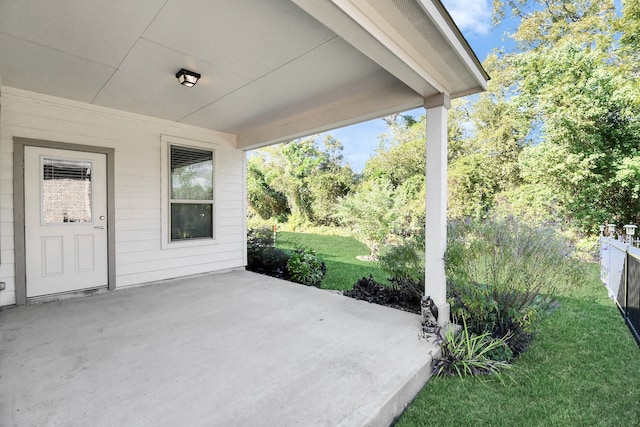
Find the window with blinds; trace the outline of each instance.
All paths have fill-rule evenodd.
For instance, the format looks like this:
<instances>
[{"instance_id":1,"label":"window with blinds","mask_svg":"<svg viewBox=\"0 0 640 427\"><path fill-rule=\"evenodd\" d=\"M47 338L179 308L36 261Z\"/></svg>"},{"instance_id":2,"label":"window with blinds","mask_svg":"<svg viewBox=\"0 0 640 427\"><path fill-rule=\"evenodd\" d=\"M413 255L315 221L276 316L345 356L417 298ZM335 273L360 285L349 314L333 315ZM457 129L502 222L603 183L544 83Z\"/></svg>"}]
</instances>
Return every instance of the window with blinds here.
<instances>
[{"instance_id":1,"label":"window with blinds","mask_svg":"<svg viewBox=\"0 0 640 427\"><path fill-rule=\"evenodd\" d=\"M170 183L169 187L170 219L170 231L171 241L177 241L193 239L213 238L213 214L214 194L213 187L214 183L213 152L214 151L174 145L170 145Z\"/></svg>"}]
</instances>

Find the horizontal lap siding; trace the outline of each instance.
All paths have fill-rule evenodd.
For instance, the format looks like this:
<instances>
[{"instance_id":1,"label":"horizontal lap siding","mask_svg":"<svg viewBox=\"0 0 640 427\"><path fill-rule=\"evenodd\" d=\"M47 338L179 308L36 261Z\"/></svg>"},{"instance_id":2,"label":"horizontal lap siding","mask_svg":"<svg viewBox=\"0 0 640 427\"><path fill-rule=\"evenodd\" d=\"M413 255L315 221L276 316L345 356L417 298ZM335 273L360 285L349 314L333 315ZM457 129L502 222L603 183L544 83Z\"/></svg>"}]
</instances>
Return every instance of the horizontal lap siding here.
<instances>
[{"instance_id":1,"label":"horizontal lap siding","mask_svg":"<svg viewBox=\"0 0 640 427\"><path fill-rule=\"evenodd\" d=\"M13 184L12 165L13 137L18 137L113 148L115 152L116 268L117 286L121 287L182 276L244 266L244 209L243 152L233 147L234 141L229 135L189 126L8 88L2 88L0 147L0 254L0 280L7 282L7 290L0 293L0 305L15 304L13 237ZM162 249L161 139L162 134L211 144L216 153L216 215L215 222L216 240L199 246Z\"/></svg>"},{"instance_id":2,"label":"horizontal lap siding","mask_svg":"<svg viewBox=\"0 0 640 427\"><path fill-rule=\"evenodd\" d=\"M5 117L7 113L3 97L0 96L0 281L5 282L6 286L5 290L0 292L0 306L7 305L15 303L15 265L13 219L13 150L11 144L11 138L4 128Z\"/></svg>"}]
</instances>

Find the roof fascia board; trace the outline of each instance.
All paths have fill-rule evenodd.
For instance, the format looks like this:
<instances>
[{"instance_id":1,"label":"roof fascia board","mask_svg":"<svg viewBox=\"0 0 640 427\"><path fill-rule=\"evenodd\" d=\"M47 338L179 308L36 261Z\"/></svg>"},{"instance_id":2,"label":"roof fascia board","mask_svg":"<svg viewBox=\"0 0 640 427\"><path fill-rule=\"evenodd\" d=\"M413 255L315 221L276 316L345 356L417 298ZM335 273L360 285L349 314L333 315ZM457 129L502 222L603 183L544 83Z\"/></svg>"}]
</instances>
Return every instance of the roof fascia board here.
<instances>
[{"instance_id":1,"label":"roof fascia board","mask_svg":"<svg viewBox=\"0 0 640 427\"><path fill-rule=\"evenodd\" d=\"M487 81L490 77L484 69L468 44L468 43L440 1L441 0L417 0L439 29L453 47L458 56L463 62L483 90L487 89Z\"/></svg>"},{"instance_id":2,"label":"roof fascia board","mask_svg":"<svg viewBox=\"0 0 640 427\"><path fill-rule=\"evenodd\" d=\"M329 1L307 0L291 0L297 5L353 46L423 97L424 96L438 92L446 91L446 87L426 71L419 73L420 67L416 69L410 65L370 32L339 6ZM351 12L362 18L362 13L356 8L348 4L344 6ZM375 30L375 24L369 22L368 26L373 26L374 32L381 33Z\"/></svg>"}]
</instances>

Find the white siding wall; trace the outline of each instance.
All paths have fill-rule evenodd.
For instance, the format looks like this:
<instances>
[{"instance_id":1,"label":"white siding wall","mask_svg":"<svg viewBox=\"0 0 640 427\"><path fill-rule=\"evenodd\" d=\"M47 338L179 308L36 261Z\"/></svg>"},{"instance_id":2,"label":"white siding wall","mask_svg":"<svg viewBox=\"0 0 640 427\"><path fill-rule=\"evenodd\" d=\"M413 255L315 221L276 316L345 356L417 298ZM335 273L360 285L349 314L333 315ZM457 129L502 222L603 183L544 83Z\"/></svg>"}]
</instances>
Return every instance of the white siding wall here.
<instances>
[{"instance_id":1,"label":"white siding wall","mask_svg":"<svg viewBox=\"0 0 640 427\"><path fill-rule=\"evenodd\" d=\"M2 86L0 97L0 280L7 283L7 290L0 292L0 305L15 304L13 221L13 138L18 137L113 148L115 152L116 265L118 288L146 282L243 266L245 262L244 152L236 149L234 136L209 130L15 89ZM193 247L162 249L161 221L167 220L161 214L161 134L212 144L216 158L215 242Z\"/></svg>"}]
</instances>

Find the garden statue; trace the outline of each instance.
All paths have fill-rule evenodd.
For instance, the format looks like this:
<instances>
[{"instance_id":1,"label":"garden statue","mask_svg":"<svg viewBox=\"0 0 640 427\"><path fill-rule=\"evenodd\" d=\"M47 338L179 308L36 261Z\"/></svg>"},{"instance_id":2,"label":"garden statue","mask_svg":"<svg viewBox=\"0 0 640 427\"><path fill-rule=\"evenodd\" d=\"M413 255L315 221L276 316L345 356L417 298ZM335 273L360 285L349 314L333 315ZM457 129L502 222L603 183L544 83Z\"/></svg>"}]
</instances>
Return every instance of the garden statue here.
<instances>
[{"instance_id":1,"label":"garden statue","mask_svg":"<svg viewBox=\"0 0 640 427\"><path fill-rule=\"evenodd\" d=\"M422 327L422 334L433 333L437 330L438 326L438 309L434 302L430 296L423 296L421 300Z\"/></svg>"}]
</instances>

